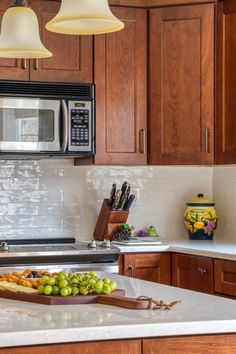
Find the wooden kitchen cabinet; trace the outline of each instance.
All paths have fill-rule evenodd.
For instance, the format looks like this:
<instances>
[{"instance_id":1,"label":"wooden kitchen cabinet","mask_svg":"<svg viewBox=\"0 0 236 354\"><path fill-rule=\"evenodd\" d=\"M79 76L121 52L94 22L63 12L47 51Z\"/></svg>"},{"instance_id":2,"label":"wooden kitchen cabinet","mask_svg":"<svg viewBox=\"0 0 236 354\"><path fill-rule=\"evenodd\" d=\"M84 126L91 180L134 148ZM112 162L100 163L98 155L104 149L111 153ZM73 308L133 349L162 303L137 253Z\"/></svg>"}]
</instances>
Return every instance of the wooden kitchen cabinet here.
<instances>
[{"instance_id":1,"label":"wooden kitchen cabinet","mask_svg":"<svg viewBox=\"0 0 236 354\"><path fill-rule=\"evenodd\" d=\"M39 22L41 37L43 43L53 54L52 58L40 59L38 62L38 70L32 60L30 64L30 79L34 81L50 81L87 83L91 83L93 79L93 72L92 68L93 62L93 57L92 36L63 35L63 34L52 33L45 28L46 23L54 17L59 10L60 5L60 1L44 0L31 0L30 4L32 8L37 14Z\"/></svg>"},{"instance_id":2,"label":"wooden kitchen cabinet","mask_svg":"<svg viewBox=\"0 0 236 354\"><path fill-rule=\"evenodd\" d=\"M172 285L178 287L186 289L212 294L214 289L213 282L213 259L208 257L196 256L180 254L172 254Z\"/></svg>"},{"instance_id":3,"label":"wooden kitchen cabinet","mask_svg":"<svg viewBox=\"0 0 236 354\"><path fill-rule=\"evenodd\" d=\"M236 112L236 68L235 64L236 52L236 2L233 0L226 0L218 5L217 22L217 51L216 94L216 162L220 164L227 164L236 163L236 122L235 118Z\"/></svg>"},{"instance_id":4,"label":"wooden kitchen cabinet","mask_svg":"<svg viewBox=\"0 0 236 354\"><path fill-rule=\"evenodd\" d=\"M169 285L171 284L170 267L170 253L138 253L134 254L123 254L123 275L130 277Z\"/></svg>"},{"instance_id":5,"label":"wooden kitchen cabinet","mask_svg":"<svg viewBox=\"0 0 236 354\"><path fill-rule=\"evenodd\" d=\"M79 353L90 354L96 354L100 352L103 352L107 354L119 354L117 353L126 354L141 354L141 340L116 340L112 341L107 341L79 343L55 344L44 345L23 347L11 348L0 348L0 354L55 354L53 353L62 354L75 354Z\"/></svg>"},{"instance_id":6,"label":"wooden kitchen cabinet","mask_svg":"<svg viewBox=\"0 0 236 354\"><path fill-rule=\"evenodd\" d=\"M95 65L96 103L96 119L97 139L95 164L122 164L127 165L132 164L141 165L147 163L146 139L147 119L146 105L147 97L146 99L147 45L147 11L143 9L116 7L111 11L124 22L125 28L121 31L104 35L95 36Z\"/></svg>"},{"instance_id":7,"label":"wooden kitchen cabinet","mask_svg":"<svg viewBox=\"0 0 236 354\"><path fill-rule=\"evenodd\" d=\"M150 10L149 77L150 86L149 125L149 164L210 164L214 162L214 32L214 4L199 4L194 5L166 7Z\"/></svg>"},{"instance_id":8,"label":"wooden kitchen cabinet","mask_svg":"<svg viewBox=\"0 0 236 354\"><path fill-rule=\"evenodd\" d=\"M191 336L187 336L168 338L163 338L151 339L143 340L143 349L142 354L188 354L192 353L197 354L201 354L205 353L210 354L230 354L236 352L236 339L235 335L229 335L211 335Z\"/></svg>"},{"instance_id":9,"label":"wooden kitchen cabinet","mask_svg":"<svg viewBox=\"0 0 236 354\"><path fill-rule=\"evenodd\" d=\"M58 34L45 30L45 25L49 20L55 16L59 9L60 5L60 1L50 0L32 0L28 2L37 15L39 24L41 39L46 48L53 53L52 58L23 60L7 59L0 59L0 79L41 81L56 82L89 83L93 82L93 41L92 36L78 36ZM0 14L1 18L7 8L11 5L13 1L3 0L0 6Z\"/></svg>"},{"instance_id":10,"label":"wooden kitchen cabinet","mask_svg":"<svg viewBox=\"0 0 236 354\"><path fill-rule=\"evenodd\" d=\"M214 291L219 294L227 295L236 297L236 262L234 261L215 259L214 262Z\"/></svg>"}]
</instances>

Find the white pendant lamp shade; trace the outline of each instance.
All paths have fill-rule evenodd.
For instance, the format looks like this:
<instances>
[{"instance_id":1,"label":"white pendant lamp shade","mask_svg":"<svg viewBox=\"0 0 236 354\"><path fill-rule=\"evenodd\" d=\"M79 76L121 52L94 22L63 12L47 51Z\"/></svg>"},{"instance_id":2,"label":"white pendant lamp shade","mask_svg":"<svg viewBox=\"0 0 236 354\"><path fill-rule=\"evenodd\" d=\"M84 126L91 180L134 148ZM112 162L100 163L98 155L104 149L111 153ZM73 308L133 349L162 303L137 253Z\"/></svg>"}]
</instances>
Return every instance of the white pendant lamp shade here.
<instances>
[{"instance_id":1,"label":"white pendant lamp shade","mask_svg":"<svg viewBox=\"0 0 236 354\"><path fill-rule=\"evenodd\" d=\"M42 58L51 57L52 53L47 50L42 43L40 39L39 33L39 29L37 17L33 10L27 7L21 5L19 6L15 5L15 6L9 8L4 14L2 21L0 39L0 57L7 58Z\"/></svg>"},{"instance_id":2,"label":"white pendant lamp shade","mask_svg":"<svg viewBox=\"0 0 236 354\"><path fill-rule=\"evenodd\" d=\"M61 6L59 11L57 15L50 21L46 25L46 29L50 31L64 34L87 35L100 34L114 32L123 29L124 25L122 21L121 21L113 15L110 9L108 4L108 0L62 0Z\"/></svg>"}]
</instances>

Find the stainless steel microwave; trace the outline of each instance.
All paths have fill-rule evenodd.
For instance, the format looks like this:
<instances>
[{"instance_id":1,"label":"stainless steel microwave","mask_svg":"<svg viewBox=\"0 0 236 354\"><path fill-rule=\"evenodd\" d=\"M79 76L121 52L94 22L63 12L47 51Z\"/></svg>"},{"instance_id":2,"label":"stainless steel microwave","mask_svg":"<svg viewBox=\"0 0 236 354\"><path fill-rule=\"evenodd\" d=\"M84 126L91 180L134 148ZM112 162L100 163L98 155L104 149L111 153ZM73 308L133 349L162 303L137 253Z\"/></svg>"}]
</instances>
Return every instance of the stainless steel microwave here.
<instances>
[{"instance_id":1,"label":"stainless steel microwave","mask_svg":"<svg viewBox=\"0 0 236 354\"><path fill-rule=\"evenodd\" d=\"M15 154L41 154L52 155L75 156L93 155L95 151L95 90L94 85L42 83L22 82L0 82L0 154L4 153Z\"/></svg>"}]
</instances>

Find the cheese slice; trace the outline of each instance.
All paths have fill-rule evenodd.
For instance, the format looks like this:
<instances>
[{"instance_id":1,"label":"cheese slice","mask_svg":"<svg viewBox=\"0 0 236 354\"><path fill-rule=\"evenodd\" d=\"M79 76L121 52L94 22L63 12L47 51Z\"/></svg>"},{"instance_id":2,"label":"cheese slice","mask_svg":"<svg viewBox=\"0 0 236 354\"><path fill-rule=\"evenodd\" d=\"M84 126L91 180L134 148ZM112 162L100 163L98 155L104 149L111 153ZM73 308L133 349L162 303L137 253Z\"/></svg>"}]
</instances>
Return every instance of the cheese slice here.
<instances>
[{"instance_id":1,"label":"cheese slice","mask_svg":"<svg viewBox=\"0 0 236 354\"><path fill-rule=\"evenodd\" d=\"M4 281L0 281L0 289L2 290L6 290L15 292L28 293L37 293L37 290L32 288L31 288L16 284L17 283L11 283Z\"/></svg>"}]
</instances>

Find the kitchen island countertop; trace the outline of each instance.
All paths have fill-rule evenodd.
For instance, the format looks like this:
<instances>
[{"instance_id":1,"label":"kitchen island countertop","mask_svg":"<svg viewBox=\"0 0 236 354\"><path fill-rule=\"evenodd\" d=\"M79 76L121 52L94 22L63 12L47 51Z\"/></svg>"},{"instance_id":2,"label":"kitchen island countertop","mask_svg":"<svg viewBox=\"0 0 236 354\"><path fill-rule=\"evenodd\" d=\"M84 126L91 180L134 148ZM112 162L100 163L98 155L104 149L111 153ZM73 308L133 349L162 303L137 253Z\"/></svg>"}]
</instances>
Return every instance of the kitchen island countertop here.
<instances>
[{"instance_id":1,"label":"kitchen island countertop","mask_svg":"<svg viewBox=\"0 0 236 354\"><path fill-rule=\"evenodd\" d=\"M0 299L0 337L1 347L9 347L41 344L78 342L133 338L142 338L208 334L236 333L236 301L163 285L121 276L101 273L102 277L106 275L116 281L119 288L125 288L127 296L136 297L143 295L159 300L164 300L167 304L177 299L182 301L170 310L130 310L112 306L96 304L82 305L71 305L55 306L35 304L12 300Z\"/></svg>"}]
</instances>

